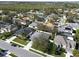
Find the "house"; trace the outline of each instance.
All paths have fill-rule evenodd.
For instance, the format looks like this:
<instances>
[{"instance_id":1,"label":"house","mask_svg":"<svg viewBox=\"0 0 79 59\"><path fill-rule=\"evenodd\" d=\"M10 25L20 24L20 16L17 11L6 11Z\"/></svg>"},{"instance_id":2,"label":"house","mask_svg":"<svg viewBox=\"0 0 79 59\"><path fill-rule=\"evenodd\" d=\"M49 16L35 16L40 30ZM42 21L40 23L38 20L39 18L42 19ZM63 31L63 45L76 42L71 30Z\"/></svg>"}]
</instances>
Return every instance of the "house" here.
<instances>
[{"instance_id":1,"label":"house","mask_svg":"<svg viewBox=\"0 0 79 59\"><path fill-rule=\"evenodd\" d=\"M66 15L62 15L64 16L60 17L60 20L58 26L62 26L66 24L65 23L67 19Z\"/></svg>"},{"instance_id":2,"label":"house","mask_svg":"<svg viewBox=\"0 0 79 59\"><path fill-rule=\"evenodd\" d=\"M31 28L38 29L38 24L41 24L38 22L33 22L28 26Z\"/></svg>"},{"instance_id":3,"label":"house","mask_svg":"<svg viewBox=\"0 0 79 59\"><path fill-rule=\"evenodd\" d=\"M67 26L71 26L73 30L78 29L79 29L79 24L77 23L68 23Z\"/></svg>"},{"instance_id":4,"label":"house","mask_svg":"<svg viewBox=\"0 0 79 59\"><path fill-rule=\"evenodd\" d=\"M36 31L32 28L26 27L28 28L21 29L15 32L17 33L13 34L16 36L20 36L21 37L23 35L27 37L29 37Z\"/></svg>"},{"instance_id":5,"label":"house","mask_svg":"<svg viewBox=\"0 0 79 59\"><path fill-rule=\"evenodd\" d=\"M79 29L79 24L77 23L69 23L63 26L59 27L58 28L58 32L60 32L67 36L74 36L76 34L72 32L75 31L77 29Z\"/></svg>"},{"instance_id":6,"label":"house","mask_svg":"<svg viewBox=\"0 0 79 59\"><path fill-rule=\"evenodd\" d=\"M40 37L46 40L49 40L51 35L53 35L47 32L41 31L35 31L33 35L32 33L32 36L30 38L32 41L36 38L41 38ZM40 40L41 40L42 39L40 39Z\"/></svg>"},{"instance_id":7,"label":"house","mask_svg":"<svg viewBox=\"0 0 79 59\"><path fill-rule=\"evenodd\" d=\"M69 51L69 50L73 51L74 48L75 50L76 43L73 39L73 37L67 37L66 43L67 41L67 47L66 51L70 52Z\"/></svg>"},{"instance_id":8,"label":"house","mask_svg":"<svg viewBox=\"0 0 79 59\"><path fill-rule=\"evenodd\" d=\"M17 30L17 26L16 25L7 23L0 21L0 33L9 32Z\"/></svg>"},{"instance_id":9,"label":"house","mask_svg":"<svg viewBox=\"0 0 79 59\"><path fill-rule=\"evenodd\" d=\"M20 13L16 15L19 17L23 17L23 15L24 14Z\"/></svg>"},{"instance_id":10,"label":"house","mask_svg":"<svg viewBox=\"0 0 79 59\"><path fill-rule=\"evenodd\" d=\"M45 22L46 21L45 18L47 16L42 16L36 15L36 20L40 22Z\"/></svg>"},{"instance_id":11,"label":"house","mask_svg":"<svg viewBox=\"0 0 79 59\"><path fill-rule=\"evenodd\" d=\"M24 32L26 36L26 37L30 37L36 30L35 30L32 28L26 27L28 28L24 28Z\"/></svg>"},{"instance_id":12,"label":"house","mask_svg":"<svg viewBox=\"0 0 79 59\"><path fill-rule=\"evenodd\" d=\"M34 29L43 31L48 32L52 33L50 32L53 30L54 26L53 24L48 22L46 23L36 21L32 23L29 25L29 27Z\"/></svg>"},{"instance_id":13,"label":"house","mask_svg":"<svg viewBox=\"0 0 79 59\"><path fill-rule=\"evenodd\" d=\"M56 37L55 35L54 43L58 46L65 48L66 48L66 42L64 36L58 35Z\"/></svg>"},{"instance_id":14,"label":"house","mask_svg":"<svg viewBox=\"0 0 79 59\"><path fill-rule=\"evenodd\" d=\"M58 16L53 13L49 15L45 18L46 21L44 22L48 22L50 20L55 20L52 18Z\"/></svg>"},{"instance_id":15,"label":"house","mask_svg":"<svg viewBox=\"0 0 79 59\"><path fill-rule=\"evenodd\" d=\"M31 20L29 20L29 17L22 17L21 19L19 18L14 17L13 20L14 25L15 24L24 25L28 26L31 22Z\"/></svg>"},{"instance_id":16,"label":"house","mask_svg":"<svg viewBox=\"0 0 79 59\"><path fill-rule=\"evenodd\" d=\"M18 28L16 25L12 24L8 26L10 26L9 30L10 29L9 31L11 32L15 32Z\"/></svg>"},{"instance_id":17,"label":"house","mask_svg":"<svg viewBox=\"0 0 79 59\"><path fill-rule=\"evenodd\" d=\"M65 51L72 51L72 49L74 49L76 45L76 43L73 39L73 37L68 37L60 35L56 35L58 36L55 36L54 43L58 46L63 47L63 48L67 50Z\"/></svg>"}]
</instances>

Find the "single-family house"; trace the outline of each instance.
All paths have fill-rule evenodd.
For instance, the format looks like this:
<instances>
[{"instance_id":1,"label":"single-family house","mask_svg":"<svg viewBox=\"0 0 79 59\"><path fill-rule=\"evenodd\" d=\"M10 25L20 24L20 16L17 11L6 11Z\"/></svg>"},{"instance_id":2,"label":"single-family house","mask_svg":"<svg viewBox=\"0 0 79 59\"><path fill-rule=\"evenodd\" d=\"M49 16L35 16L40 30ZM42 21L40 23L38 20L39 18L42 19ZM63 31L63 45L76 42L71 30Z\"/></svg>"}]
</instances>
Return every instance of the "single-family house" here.
<instances>
[{"instance_id":1,"label":"single-family house","mask_svg":"<svg viewBox=\"0 0 79 59\"><path fill-rule=\"evenodd\" d=\"M33 35L32 33L32 36L30 38L32 41L36 38L41 38L40 37L46 40L49 40L51 35L53 34L47 32L41 31L35 31ZM40 40L41 40L42 39L40 39Z\"/></svg>"},{"instance_id":2,"label":"single-family house","mask_svg":"<svg viewBox=\"0 0 79 59\"><path fill-rule=\"evenodd\" d=\"M60 35L56 35L58 36L55 36L54 43L58 46L65 48L68 53L69 50L69 52L73 50L71 49L74 49L76 45L76 43L73 39L73 37L68 37Z\"/></svg>"},{"instance_id":3,"label":"single-family house","mask_svg":"<svg viewBox=\"0 0 79 59\"><path fill-rule=\"evenodd\" d=\"M0 33L9 32L17 30L17 26L16 25L7 23L0 21Z\"/></svg>"},{"instance_id":4,"label":"single-family house","mask_svg":"<svg viewBox=\"0 0 79 59\"><path fill-rule=\"evenodd\" d=\"M31 28L38 29L38 24L41 24L38 22L33 22L28 26Z\"/></svg>"},{"instance_id":5,"label":"single-family house","mask_svg":"<svg viewBox=\"0 0 79 59\"><path fill-rule=\"evenodd\" d=\"M73 32L74 30L79 29L79 24L77 23L67 23L69 24L59 27L58 28L58 32L60 32L67 36L74 36L75 34Z\"/></svg>"},{"instance_id":6,"label":"single-family house","mask_svg":"<svg viewBox=\"0 0 79 59\"><path fill-rule=\"evenodd\" d=\"M53 24L48 22L46 23L36 21L32 23L28 26L31 28L35 28L34 29L43 31L47 32L51 32L53 30L54 26Z\"/></svg>"},{"instance_id":7,"label":"single-family house","mask_svg":"<svg viewBox=\"0 0 79 59\"><path fill-rule=\"evenodd\" d=\"M56 37L55 35L54 42L57 46L59 46L65 48L66 48L66 42L64 36L58 35Z\"/></svg>"},{"instance_id":8,"label":"single-family house","mask_svg":"<svg viewBox=\"0 0 79 59\"><path fill-rule=\"evenodd\" d=\"M15 32L17 33L13 34L16 36L20 36L21 37L23 35L27 37L29 37L36 31L32 28L26 27L28 28L21 29Z\"/></svg>"}]
</instances>

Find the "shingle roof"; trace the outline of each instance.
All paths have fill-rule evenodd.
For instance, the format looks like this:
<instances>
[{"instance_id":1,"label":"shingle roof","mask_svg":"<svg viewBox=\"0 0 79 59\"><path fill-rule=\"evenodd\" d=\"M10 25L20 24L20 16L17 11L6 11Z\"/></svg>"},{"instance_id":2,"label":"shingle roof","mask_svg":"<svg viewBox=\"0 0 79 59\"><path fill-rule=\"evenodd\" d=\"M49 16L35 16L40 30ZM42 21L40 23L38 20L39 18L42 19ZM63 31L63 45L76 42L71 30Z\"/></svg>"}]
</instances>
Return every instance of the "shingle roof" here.
<instances>
[{"instance_id":1,"label":"shingle roof","mask_svg":"<svg viewBox=\"0 0 79 59\"><path fill-rule=\"evenodd\" d=\"M7 23L0 21L0 28L2 28L6 27L10 25L11 24Z\"/></svg>"},{"instance_id":2,"label":"shingle roof","mask_svg":"<svg viewBox=\"0 0 79 59\"><path fill-rule=\"evenodd\" d=\"M30 39L33 40L36 38L40 38L40 37L45 39L48 40L50 36L50 34L43 32L38 32L36 31L31 37Z\"/></svg>"},{"instance_id":3,"label":"shingle roof","mask_svg":"<svg viewBox=\"0 0 79 59\"><path fill-rule=\"evenodd\" d=\"M60 46L63 45L64 46L65 45L66 47L66 42L64 37L60 35L57 35L54 40L54 42L57 46L60 45Z\"/></svg>"},{"instance_id":4,"label":"shingle roof","mask_svg":"<svg viewBox=\"0 0 79 59\"><path fill-rule=\"evenodd\" d=\"M77 23L69 23L66 25L58 28L58 31L63 32L67 31L65 30L67 29L64 28L69 27L71 28L71 30L67 30L68 32L72 33L71 32L72 29L76 28L74 29L78 29L79 28L79 24Z\"/></svg>"}]
</instances>

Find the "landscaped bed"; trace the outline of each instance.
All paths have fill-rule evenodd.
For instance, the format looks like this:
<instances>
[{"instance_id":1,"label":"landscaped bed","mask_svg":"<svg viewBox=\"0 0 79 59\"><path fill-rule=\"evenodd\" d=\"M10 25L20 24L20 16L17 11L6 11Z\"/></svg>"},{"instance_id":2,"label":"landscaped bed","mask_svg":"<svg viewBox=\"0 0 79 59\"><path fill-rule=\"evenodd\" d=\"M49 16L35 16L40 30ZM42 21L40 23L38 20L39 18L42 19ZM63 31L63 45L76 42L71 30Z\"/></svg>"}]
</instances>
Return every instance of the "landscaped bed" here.
<instances>
[{"instance_id":1,"label":"landscaped bed","mask_svg":"<svg viewBox=\"0 0 79 59\"><path fill-rule=\"evenodd\" d=\"M13 42L10 42L12 46L16 47L16 46L24 48L23 47L25 46L22 46Z\"/></svg>"},{"instance_id":2,"label":"landscaped bed","mask_svg":"<svg viewBox=\"0 0 79 59\"><path fill-rule=\"evenodd\" d=\"M11 32L6 32L1 34L0 35L0 40L4 40L10 37L12 34Z\"/></svg>"},{"instance_id":3,"label":"landscaped bed","mask_svg":"<svg viewBox=\"0 0 79 59\"><path fill-rule=\"evenodd\" d=\"M23 45L27 45L29 41L29 40L23 38L19 38L19 37L15 39L12 41L19 43Z\"/></svg>"},{"instance_id":4,"label":"landscaped bed","mask_svg":"<svg viewBox=\"0 0 79 59\"><path fill-rule=\"evenodd\" d=\"M13 53L9 54L9 55L13 57L18 57L14 54Z\"/></svg>"}]
</instances>

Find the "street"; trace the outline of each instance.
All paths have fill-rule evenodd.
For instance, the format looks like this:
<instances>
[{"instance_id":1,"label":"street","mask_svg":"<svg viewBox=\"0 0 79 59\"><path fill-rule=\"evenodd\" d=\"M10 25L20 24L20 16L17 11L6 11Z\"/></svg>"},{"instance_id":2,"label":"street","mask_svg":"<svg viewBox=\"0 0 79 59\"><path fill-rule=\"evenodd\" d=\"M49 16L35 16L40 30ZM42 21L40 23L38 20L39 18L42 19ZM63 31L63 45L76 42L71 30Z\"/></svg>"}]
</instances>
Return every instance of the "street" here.
<instances>
[{"instance_id":1,"label":"street","mask_svg":"<svg viewBox=\"0 0 79 59\"><path fill-rule=\"evenodd\" d=\"M16 54L16 56L21 57L40 57L40 55L35 54L28 51L24 49L18 47L14 47L10 45L12 44L6 42L2 40L0 42L0 48L7 50L9 50L11 52Z\"/></svg>"}]
</instances>

